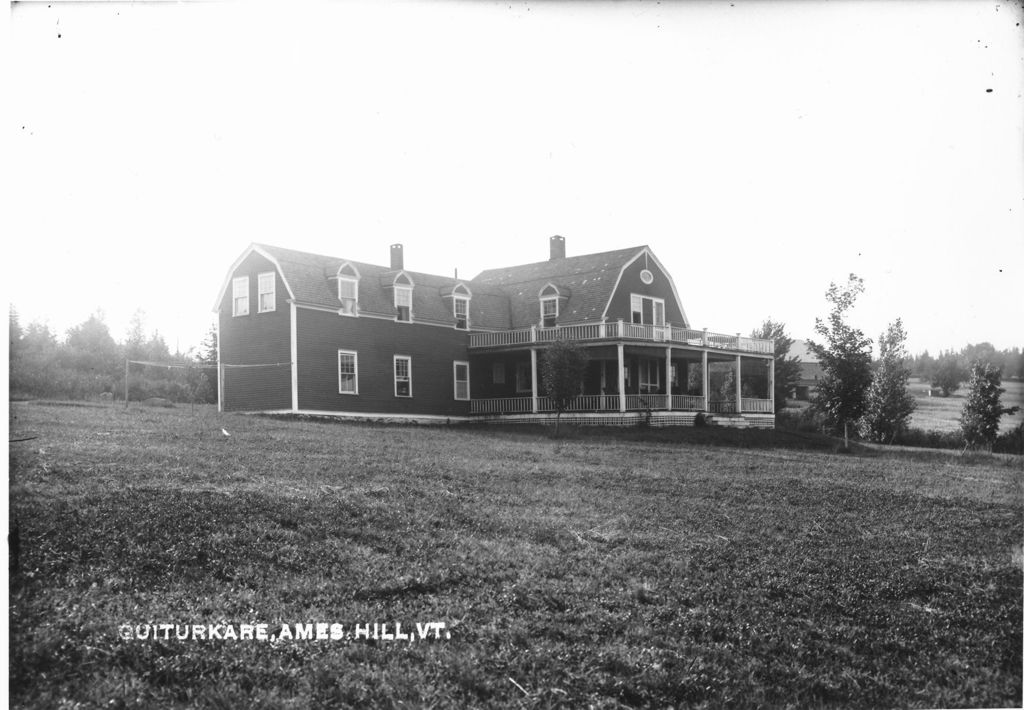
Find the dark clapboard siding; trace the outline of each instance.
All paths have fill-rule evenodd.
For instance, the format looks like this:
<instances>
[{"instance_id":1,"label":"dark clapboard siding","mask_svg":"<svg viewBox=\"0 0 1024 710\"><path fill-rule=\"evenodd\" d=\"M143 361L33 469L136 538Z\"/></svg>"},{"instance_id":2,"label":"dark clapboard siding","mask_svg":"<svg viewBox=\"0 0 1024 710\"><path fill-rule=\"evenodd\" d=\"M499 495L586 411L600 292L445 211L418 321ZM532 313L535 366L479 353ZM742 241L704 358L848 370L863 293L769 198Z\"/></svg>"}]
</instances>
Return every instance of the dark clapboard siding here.
<instances>
[{"instance_id":1,"label":"dark clapboard siding","mask_svg":"<svg viewBox=\"0 0 1024 710\"><path fill-rule=\"evenodd\" d=\"M331 312L298 308L298 393L300 410L352 412L372 414L403 414L457 416L469 415L469 402L454 400L453 361L468 361L466 332L445 327L413 323L401 323L379 318L341 316ZM358 395L340 394L338 390L338 349L356 351L358 355ZM412 357L412 398L394 397L393 358L396 354Z\"/></svg>"},{"instance_id":2,"label":"dark clapboard siding","mask_svg":"<svg viewBox=\"0 0 1024 710\"><path fill-rule=\"evenodd\" d=\"M223 365L290 363L290 320L288 294L280 274L276 275L276 307L274 311L258 313L258 273L277 270L271 262L257 253L251 253L229 278L249 276L249 316L232 316L232 287L230 278L219 310L220 358ZM238 368L223 367L223 411L279 410L291 408L291 368L285 364L273 367Z\"/></svg>"}]
</instances>

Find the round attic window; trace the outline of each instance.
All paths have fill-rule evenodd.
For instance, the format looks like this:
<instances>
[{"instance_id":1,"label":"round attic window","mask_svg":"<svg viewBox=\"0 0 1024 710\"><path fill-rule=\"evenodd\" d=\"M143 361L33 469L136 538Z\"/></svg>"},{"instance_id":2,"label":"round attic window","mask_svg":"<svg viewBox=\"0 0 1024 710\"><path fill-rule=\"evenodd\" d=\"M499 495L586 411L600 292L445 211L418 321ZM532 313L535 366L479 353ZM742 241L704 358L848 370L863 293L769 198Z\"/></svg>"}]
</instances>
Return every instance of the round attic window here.
<instances>
[{"instance_id":1,"label":"round attic window","mask_svg":"<svg viewBox=\"0 0 1024 710\"><path fill-rule=\"evenodd\" d=\"M645 269L640 272L640 276L641 280L644 284L649 285L653 282L654 278L652 273L649 269Z\"/></svg>"}]
</instances>

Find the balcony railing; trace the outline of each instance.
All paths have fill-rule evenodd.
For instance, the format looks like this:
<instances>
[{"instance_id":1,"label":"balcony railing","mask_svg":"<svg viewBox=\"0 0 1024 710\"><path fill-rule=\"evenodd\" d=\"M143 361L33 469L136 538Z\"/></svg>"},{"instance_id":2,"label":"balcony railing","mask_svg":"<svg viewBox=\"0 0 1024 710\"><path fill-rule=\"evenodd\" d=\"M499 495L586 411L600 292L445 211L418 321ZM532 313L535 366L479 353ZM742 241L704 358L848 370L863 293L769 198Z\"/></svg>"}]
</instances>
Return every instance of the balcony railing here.
<instances>
[{"instance_id":1,"label":"balcony railing","mask_svg":"<svg viewBox=\"0 0 1024 710\"><path fill-rule=\"evenodd\" d=\"M532 327L507 331L470 333L469 348L508 347L550 342L561 339L580 341L624 340L719 349L737 352L746 352L772 355L774 351L774 340L728 335L672 326L657 326L616 321L616 322L558 326L547 328Z\"/></svg>"}]
</instances>

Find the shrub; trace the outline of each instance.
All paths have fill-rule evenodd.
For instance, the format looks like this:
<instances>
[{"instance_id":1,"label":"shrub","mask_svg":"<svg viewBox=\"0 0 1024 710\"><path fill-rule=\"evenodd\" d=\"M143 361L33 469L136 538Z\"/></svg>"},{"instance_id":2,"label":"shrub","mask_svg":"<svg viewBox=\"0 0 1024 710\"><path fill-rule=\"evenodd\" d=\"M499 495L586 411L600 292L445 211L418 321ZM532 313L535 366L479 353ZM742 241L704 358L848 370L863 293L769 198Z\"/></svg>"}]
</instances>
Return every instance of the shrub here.
<instances>
[{"instance_id":1,"label":"shrub","mask_svg":"<svg viewBox=\"0 0 1024 710\"><path fill-rule=\"evenodd\" d=\"M903 431L896 442L904 446L949 449L965 449L965 441L961 431L945 431L926 430L915 428L910 428Z\"/></svg>"},{"instance_id":2,"label":"shrub","mask_svg":"<svg viewBox=\"0 0 1024 710\"><path fill-rule=\"evenodd\" d=\"M995 441L993 447L993 452L1024 455L1024 423L1021 423L1011 431L1000 434Z\"/></svg>"},{"instance_id":3,"label":"shrub","mask_svg":"<svg viewBox=\"0 0 1024 710\"><path fill-rule=\"evenodd\" d=\"M972 448L986 448L991 450L998 436L1000 419L1005 414L1014 414L1020 407L1003 407L1000 402L1000 396L1005 391L1001 386L1001 371L986 362L976 361L971 367L970 391L963 410L961 425L965 440Z\"/></svg>"}]
</instances>

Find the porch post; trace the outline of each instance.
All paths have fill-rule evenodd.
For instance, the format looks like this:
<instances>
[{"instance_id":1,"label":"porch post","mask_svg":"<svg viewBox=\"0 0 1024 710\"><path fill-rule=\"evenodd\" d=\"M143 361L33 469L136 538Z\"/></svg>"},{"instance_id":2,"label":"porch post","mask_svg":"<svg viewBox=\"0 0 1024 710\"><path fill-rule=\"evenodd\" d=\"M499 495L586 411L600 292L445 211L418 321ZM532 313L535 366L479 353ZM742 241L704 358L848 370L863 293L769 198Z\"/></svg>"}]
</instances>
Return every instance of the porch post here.
<instances>
[{"instance_id":1,"label":"porch post","mask_svg":"<svg viewBox=\"0 0 1024 710\"><path fill-rule=\"evenodd\" d=\"M672 410L671 372L671 358L672 350L671 346L666 346L666 353L665 383L666 389L666 408L668 411Z\"/></svg>"},{"instance_id":2,"label":"porch post","mask_svg":"<svg viewBox=\"0 0 1024 710\"><path fill-rule=\"evenodd\" d=\"M618 380L619 406L620 413L624 413L626 410L625 384L624 369L624 345L620 342L617 346Z\"/></svg>"},{"instance_id":3,"label":"porch post","mask_svg":"<svg viewBox=\"0 0 1024 710\"><path fill-rule=\"evenodd\" d=\"M534 414L538 413L538 393L537 370L537 348L530 348L531 360L531 383L532 411Z\"/></svg>"},{"instance_id":4,"label":"porch post","mask_svg":"<svg viewBox=\"0 0 1024 710\"><path fill-rule=\"evenodd\" d=\"M706 412L710 411L709 377L708 366L708 354L705 349L702 353L702 381L704 400L703 410Z\"/></svg>"},{"instance_id":5,"label":"porch post","mask_svg":"<svg viewBox=\"0 0 1024 710\"><path fill-rule=\"evenodd\" d=\"M736 373L735 384L736 390L735 394L736 398L736 413L742 413L741 390L741 355L737 354L736 357Z\"/></svg>"},{"instance_id":6,"label":"porch post","mask_svg":"<svg viewBox=\"0 0 1024 710\"><path fill-rule=\"evenodd\" d=\"M769 375L768 392L771 404L771 411L774 415L775 409L774 381L775 379L775 361L773 357L769 362Z\"/></svg>"}]
</instances>

